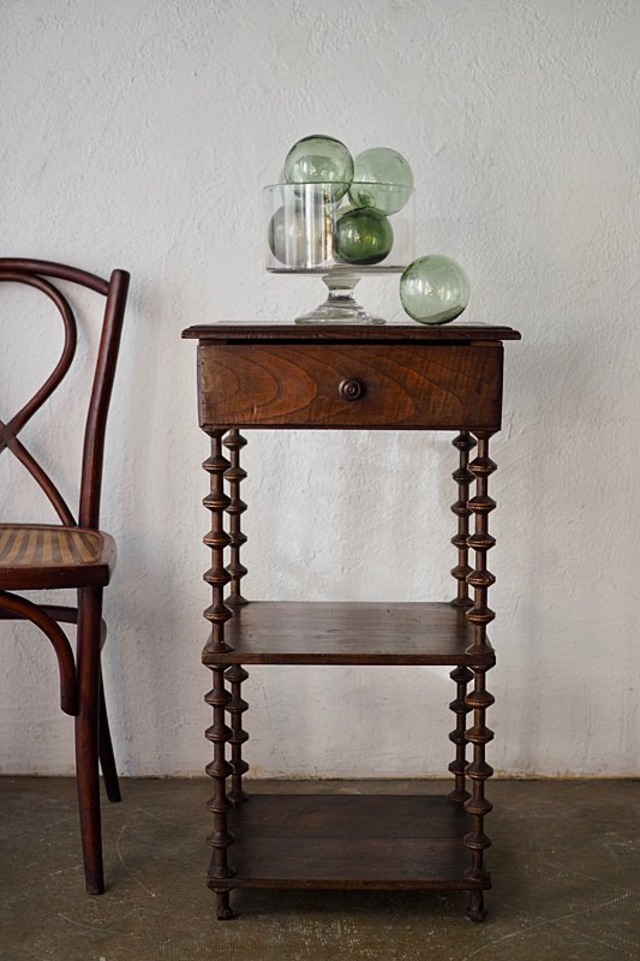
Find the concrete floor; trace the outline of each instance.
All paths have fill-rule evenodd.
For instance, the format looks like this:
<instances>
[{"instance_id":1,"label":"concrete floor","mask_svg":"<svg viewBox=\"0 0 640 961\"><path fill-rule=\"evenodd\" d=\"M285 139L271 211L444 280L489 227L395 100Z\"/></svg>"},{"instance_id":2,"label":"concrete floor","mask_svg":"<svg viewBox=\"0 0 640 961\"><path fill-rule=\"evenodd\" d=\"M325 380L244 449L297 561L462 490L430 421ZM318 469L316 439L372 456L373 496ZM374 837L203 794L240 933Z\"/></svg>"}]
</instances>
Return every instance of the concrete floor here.
<instances>
[{"instance_id":1,"label":"concrete floor","mask_svg":"<svg viewBox=\"0 0 640 961\"><path fill-rule=\"evenodd\" d=\"M213 897L204 884L209 852L202 842L211 822L203 804L211 792L208 780L128 780L123 783L124 802L105 806L104 824L107 894L94 898L84 896L73 780L65 779L0 777L0 961L247 961L382 959L389 961L507 961L574 961L640 961L640 781L495 781L488 786L495 808L487 823L495 844L488 854L495 887L486 895L490 914L482 926L464 919L464 896L457 893L320 892L236 891L231 898L240 916L229 923L214 920ZM328 789L350 790L349 782L323 783ZM415 790L415 783L393 782L393 790ZM300 784L299 790L318 791L318 785ZM434 782L423 782L426 791L438 790ZM390 790L389 782L381 782L374 789Z\"/></svg>"}]
</instances>

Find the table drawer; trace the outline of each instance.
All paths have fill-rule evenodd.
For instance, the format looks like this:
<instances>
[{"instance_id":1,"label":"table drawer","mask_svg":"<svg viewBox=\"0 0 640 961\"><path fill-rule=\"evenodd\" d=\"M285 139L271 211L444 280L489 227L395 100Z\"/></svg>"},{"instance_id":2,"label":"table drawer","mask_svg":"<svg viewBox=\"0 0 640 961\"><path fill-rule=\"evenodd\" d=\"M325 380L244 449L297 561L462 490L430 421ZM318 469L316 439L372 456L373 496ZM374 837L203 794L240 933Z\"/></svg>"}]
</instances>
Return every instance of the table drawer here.
<instances>
[{"instance_id":1,"label":"table drawer","mask_svg":"<svg viewBox=\"0 0 640 961\"><path fill-rule=\"evenodd\" d=\"M500 429L503 349L501 343L441 345L389 344L385 345L335 344L203 344L199 345L199 411L201 427L257 427L364 428Z\"/></svg>"}]
</instances>

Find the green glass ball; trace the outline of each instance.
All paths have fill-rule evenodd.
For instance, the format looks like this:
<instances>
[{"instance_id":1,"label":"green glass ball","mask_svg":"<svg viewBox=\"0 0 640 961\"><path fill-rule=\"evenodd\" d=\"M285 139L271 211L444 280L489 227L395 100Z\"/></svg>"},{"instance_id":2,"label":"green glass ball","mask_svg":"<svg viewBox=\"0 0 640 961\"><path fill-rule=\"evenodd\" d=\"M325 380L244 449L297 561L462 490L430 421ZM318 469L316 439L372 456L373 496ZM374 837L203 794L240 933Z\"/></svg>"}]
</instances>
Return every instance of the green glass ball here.
<instances>
[{"instance_id":1,"label":"green glass ball","mask_svg":"<svg viewBox=\"0 0 640 961\"><path fill-rule=\"evenodd\" d=\"M334 245L337 258L345 263L364 266L378 264L391 252L394 238L393 230L387 217L378 211L370 208L349 209L339 217L336 224Z\"/></svg>"},{"instance_id":2,"label":"green glass ball","mask_svg":"<svg viewBox=\"0 0 640 961\"><path fill-rule=\"evenodd\" d=\"M409 316L420 323L438 325L452 321L462 313L468 304L470 293L469 281L463 269L454 259L441 255L429 255L417 259L406 268L400 277L400 296L404 309Z\"/></svg>"},{"instance_id":3,"label":"green glass ball","mask_svg":"<svg viewBox=\"0 0 640 961\"><path fill-rule=\"evenodd\" d=\"M314 135L298 140L290 150L285 160L284 169L285 180L289 183L307 183L336 184L331 191L331 200L337 202L348 190L353 178L354 165L352 156L345 144L333 137Z\"/></svg>"},{"instance_id":4,"label":"green glass ball","mask_svg":"<svg viewBox=\"0 0 640 961\"><path fill-rule=\"evenodd\" d=\"M355 205L372 207L387 215L395 213L402 209L409 199L413 186L413 174L410 166L404 157L394 149L381 147L366 150L355 157L353 183L349 193L350 198Z\"/></svg>"}]
</instances>

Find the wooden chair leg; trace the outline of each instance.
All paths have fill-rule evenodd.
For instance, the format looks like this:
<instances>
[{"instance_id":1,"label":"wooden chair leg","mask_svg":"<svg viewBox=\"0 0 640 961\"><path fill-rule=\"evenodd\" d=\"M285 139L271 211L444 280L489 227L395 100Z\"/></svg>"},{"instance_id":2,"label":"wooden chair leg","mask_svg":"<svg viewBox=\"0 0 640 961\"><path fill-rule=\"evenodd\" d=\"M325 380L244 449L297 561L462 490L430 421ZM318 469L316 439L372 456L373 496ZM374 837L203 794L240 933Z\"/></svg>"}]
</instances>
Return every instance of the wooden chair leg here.
<instances>
[{"instance_id":1,"label":"wooden chair leg","mask_svg":"<svg viewBox=\"0 0 640 961\"><path fill-rule=\"evenodd\" d=\"M79 811L86 889L88 894L102 894L104 890L104 881L102 851L98 758L98 733L100 689L100 644L102 589L83 588L78 591L77 669L78 685L78 714L75 721L76 739L76 769Z\"/></svg>"},{"instance_id":2,"label":"wooden chair leg","mask_svg":"<svg viewBox=\"0 0 640 961\"><path fill-rule=\"evenodd\" d=\"M113 803L121 801L121 793L114 755L107 713L102 677L100 677L99 702L99 759L108 800Z\"/></svg>"}]
</instances>

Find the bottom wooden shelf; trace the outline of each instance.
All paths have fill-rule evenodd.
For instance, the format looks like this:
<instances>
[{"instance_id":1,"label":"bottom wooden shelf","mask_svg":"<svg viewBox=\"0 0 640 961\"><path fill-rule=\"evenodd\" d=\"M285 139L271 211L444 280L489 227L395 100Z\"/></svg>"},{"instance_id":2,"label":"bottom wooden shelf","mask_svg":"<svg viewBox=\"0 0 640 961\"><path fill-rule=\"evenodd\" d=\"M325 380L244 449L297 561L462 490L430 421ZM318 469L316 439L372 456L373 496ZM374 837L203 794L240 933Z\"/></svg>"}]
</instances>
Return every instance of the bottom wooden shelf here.
<instances>
[{"instance_id":1,"label":"bottom wooden shelf","mask_svg":"<svg viewBox=\"0 0 640 961\"><path fill-rule=\"evenodd\" d=\"M229 813L229 827L236 837L228 852L228 862L235 872L233 877L222 880L208 877L209 886L219 891L241 888L403 889L476 890L491 887L489 878L479 881L465 877L471 861L462 839L470 828L469 819L460 805L440 796L262 794L253 796Z\"/></svg>"}]
</instances>

